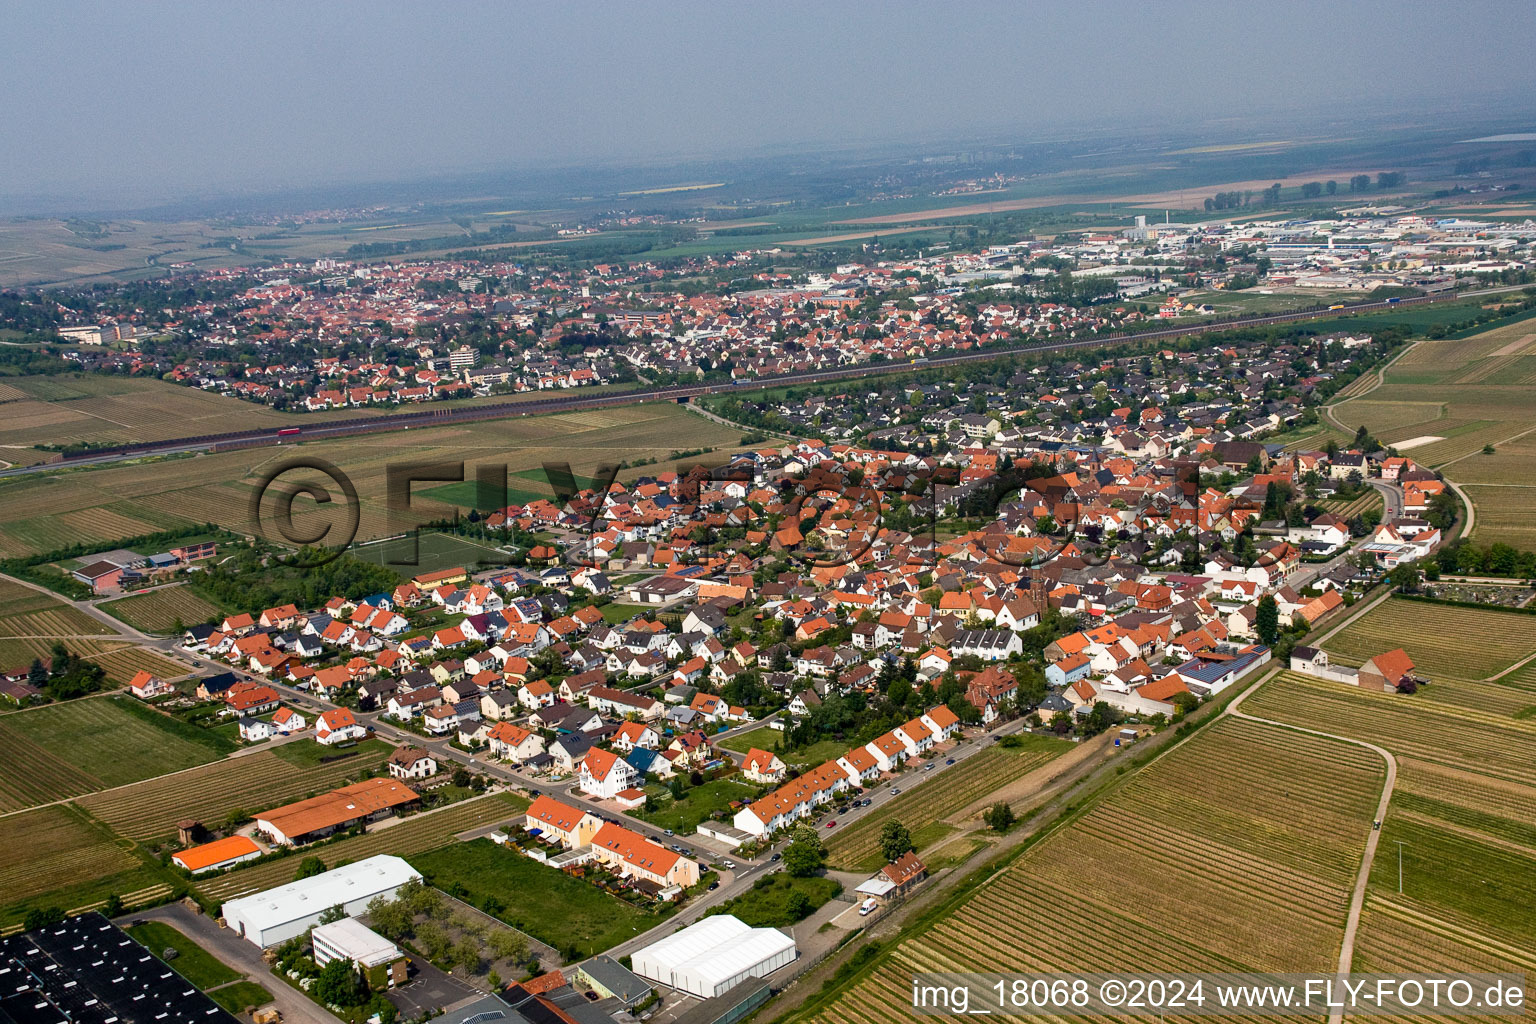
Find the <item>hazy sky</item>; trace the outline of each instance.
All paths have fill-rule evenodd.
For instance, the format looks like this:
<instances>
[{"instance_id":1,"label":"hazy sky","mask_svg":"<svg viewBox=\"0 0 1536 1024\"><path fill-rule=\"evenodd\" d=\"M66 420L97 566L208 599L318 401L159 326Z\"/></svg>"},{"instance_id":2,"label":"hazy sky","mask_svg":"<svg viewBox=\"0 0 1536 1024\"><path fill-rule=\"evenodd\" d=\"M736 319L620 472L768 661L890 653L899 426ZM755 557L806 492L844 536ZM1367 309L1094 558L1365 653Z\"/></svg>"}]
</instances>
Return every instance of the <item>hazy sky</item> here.
<instances>
[{"instance_id":1,"label":"hazy sky","mask_svg":"<svg viewBox=\"0 0 1536 1024\"><path fill-rule=\"evenodd\" d=\"M657 0L578 3L197 2L8 2L0 27L0 150L7 155L0 193L171 199L191 191L381 180L491 167L736 153L767 144L922 137L974 129L1027 129L1082 120L1216 119L1264 109L1329 113L1430 99L1438 106L1536 90L1536 2L1236 2L1065 0L1061 3L863 2L673 4Z\"/></svg>"}]
</instances>

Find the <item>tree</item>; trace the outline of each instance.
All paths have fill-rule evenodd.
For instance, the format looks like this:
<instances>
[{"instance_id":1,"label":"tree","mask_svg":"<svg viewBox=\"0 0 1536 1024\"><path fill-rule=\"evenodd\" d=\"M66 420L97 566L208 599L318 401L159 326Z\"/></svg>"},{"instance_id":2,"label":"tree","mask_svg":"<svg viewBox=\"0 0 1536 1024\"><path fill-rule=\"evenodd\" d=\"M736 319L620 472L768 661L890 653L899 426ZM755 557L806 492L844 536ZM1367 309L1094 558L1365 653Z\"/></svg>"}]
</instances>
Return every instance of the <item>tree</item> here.
<instances>
[{"instance_id":1,"label":"tree","mask_svg":"<svg viewBox=\"0 0 1536 1024\"><path fill-rule=\"evenodd\" d=\"M343 904L337 904L327 908L320 913L319 920L319 924L327 924L342 920L348 916Z\"/></svg>"},{"instance_id":2,"label":"tree","mask_svg":"<svg viewBox=\"0 0 1536 1024\"><path fill-rule=\"evenodd\" d=\"M786 872L793 877L809 877L822 869L827 855L814 826L800 825L795 828L791 841L784 851L783 858Z\"/></svg>"},{"instance_id":3,"label":"tree","mask_svg":"<svg viewBox=\"0 0 1536 1024\"><path fill-rule=\"evenodd\" d=\"M413 923L413 915L403 901L380 896L369 902L366 909L372 928L385 937L397 942L407 936Z\"/></svg>"},{"instance_id":4,"label":"tree","mask_svg":"<svg viewBox=\"0 0 1536 1024\"><path fill-rule=\"evenodd\" d=\"M317 856L307 856L300 862L294 880L300 880L318 875L326 871L326 864Z\"/></svg>"},{"instance_id":5,"label":"tree","mask_svg":"<svg viewBox=\"0 0 1536 1024\"><path fill-rule=\"evenodd\" d=\"M909 831L903 823L894 819L883 823L879 840L882 852L887 862L893 863L904 854L916 850Z\"/></svg>"},{"instance_id":6,"label":"tree","mask_svg":"<svg viewBox=\"0 0 1536 1024\"><path fill-rule=\"evenodd\" d=\"M453 960L467 971L471 973L476 973L481 963L481 954L480 945L473 936L467 934L462 937L453 949Z\"/></svg>"},{"instance_id":7,"label":"tree","mask_svg":"<svg viewBox=\"0 0 1536 1024\"><path fill-rule=\"evenodd\" d=\"M49 680L49 672L40 659L35 658L31 664L28 673L28 684L40 691L46 687Z\"/></svg>"},{"instance_id":8,"label":"tree","mask_svg":"<svg viewBox=\"0 0 1536 1024\"><path fill-rule=\"evenodd\" d=\"M1261 642L1267 646L1273 646L1279 635L1279 612L1277 603L1273 595L1265 594L1259 601L1256 608L1255 630Z\"/></svg>"},{"instance_id":9,"label":"tree","mask_svg":"<svg viewBox=\"0 0 1536 1024\"><path fill-rule=\"evenodd\" d=\"M808 896L797 888L787 896L784 905L786 913L794 920L802 920L811 913L814 908Z\"/></svg>"},{"instance_id":10,"label":"tree","mask_svg":"<svg viewBox=\"0 0 1536 1024\"><path fill-rule=\"evenodd\" d=\"M1017 820L1011 807L1008 803L1000 801L984 812L983 819L987 826L1000 833L1006 832Z\"/></svg>"},{"instance_id":11,"label":"tree","mask_svg":"<svg viewBox=\"0 0 1536 1024\"><path fill-rule=\"evenodd\" d=\"M497 930L490 935L488 943L495 958L508 960L514 963L519 963L526 959L529 953L529 947L526 938L517 932L505 930Z\"/></svg>"},{"instance_id":12,"label":"tree","mask_svg":"<svg viewBox=\"0 0 1536 1024\"><path fill-rule=\"evenodd\" d=\"M109 918L113 918L119 916L123 911L123 899L116 893L112 893L107 898L102 910L103 915Z\"/></svg>"},{"instance_id":13,"label":"tree","mask_svg":"<svg viewBox=\"0 0 1536 1024\"><path fill-rule=\"evenodd\" d=\"M350 959L338 958L326 964L313 983L313 993L323 1004L345 1007L357 1006L365 1000L368 991Z\"/></svg>"}]
</instances>

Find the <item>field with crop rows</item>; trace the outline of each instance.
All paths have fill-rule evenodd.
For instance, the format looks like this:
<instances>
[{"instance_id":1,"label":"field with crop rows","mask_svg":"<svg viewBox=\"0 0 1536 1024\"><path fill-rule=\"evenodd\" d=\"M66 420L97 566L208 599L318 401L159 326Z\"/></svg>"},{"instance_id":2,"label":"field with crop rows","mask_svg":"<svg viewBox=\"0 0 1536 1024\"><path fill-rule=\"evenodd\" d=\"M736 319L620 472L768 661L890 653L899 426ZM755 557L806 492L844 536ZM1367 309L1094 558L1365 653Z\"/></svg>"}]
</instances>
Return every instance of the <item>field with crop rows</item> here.
<instances>
[{"instance_id":1,"label":"field with crop rows","mask_svg":"<svg viewBox=\"0 0 1536 1024\"><path fill-rule=\"evenodd\" d=\"M1317 507L1346 521L1371 509L1381 510L1383 506L1383 499L1380 493L1372 488L1365 493L1352 500L1331 500L1319 502Z\"/></svg>"},{"instance_id":2,"label":"field with crop rows","mask_svg":"<svg viewBox=\"0 0 1536 1024\"><path fill-rule=\"evenodd\" d=\"M1536 651L1536 621L1519 614L1488 609L1464 608L1393 598L1374 609L1328 640L1327 649L1340 663L1358 665L1376 655L1402 646L1421 672L1431 678L1444 677L1471 680L1485 679Z\"/></svg>"},{"instance_id":3,"label":"field with crop rows","mask_svg":"<svg viewBox=\"0 0 1536 1024\"><path fill-rule=\"evenodd\" d=\"M35 749L34 762L41 773L23 782L30 792L54 793L53 798L131 783L214 760L223 753L215 745L184 736L181 730L196 730L147 709L128 710L124 703L133 698L112 696L84 698L20 711L0 718L0 744L10 751L13 741L19 748ZM8 791L10 800L24 799L24 794ZM2 786L11 786L8 772Z\"/></svg>"},{"instance_id":4,"label":"field with crop rows","mask_svg":"<svg viewBox=\"0 0 1536 1024\"><path fill-rule=\"evenodd\" d=\"M248 504L257 476L294 456L317 456L336 464L353 482L360 497L358 540L391 535L416 524L385 508L387 467L397 461L466 463L466 476L480 463L506 463L510 474L537 469L546 462L569 463L577 475L589 475L599 463L656 459L665 470L672 451L735 446L740 432L691 414L672 403L652 403L618 408L437 427L352 438L308 442L278 449L260 448L48 473L0 481L0 502L7 511L0 529L0 550L18 554L42 553L78 539L108 541L179 525L214 523L238 532L250 532ZM336 504L319 508L303 499L294 504L294 520L299 530L316 531L322 523L336 523ZM334 493L336 483L311 470L294 470L280 477L286 483L317 479ZM453 506L416 497L426 521L452 511ZM518 478L516 488L527 489L534 481Z\"/></svg>"},{"instance_id":5,"label":"field with crop rows","mask_svg":"<svg viewBox=\"0 0 1536 1024\"><path fill-rule=\"evenodd\" d=\"M115 844L98 828L67 806L54 806L0 816L0 847L8 852L0 863L0 897L7 911L12 903L71 885L121 873L136 868L140 862Z\"/></svg>"},{"instance_id":6,"label":"field with crop rows","mask_svg":"<svg viewBox=\"0 0 1536 1024\"><path fill-rule=\"evenodd\" d=\"M1536 721L1508 717L1474 697L1435 704L1410 695L1372 693L1335 683L1285 672L1244 703L1245 712L1366 739L1392 750L1399 763L1399 778L1382 831L1381 848L1373 868L1354 966L1359 971L1401 971L1409 961L1447 969L1529 972L1536 964L1536 917L1529 912L1536 899ZM1535 676L1509 690L1536 707ZM1402 894L1398 893L1398 842L1402 842ZM1431 684L1463 688L1466 683Z\"/></svg>"},{"instance_id":7,"label":"field with crop rows","mask_svg":"<svg viewBox=\"0 0 1536 1024\"><path fill-rule=\"evenodd\" d=\"M389 751L381 745L353 757L302 769L270 750L223 760L120 789L85 796L77 802L121 835L139 841L174 833L177 820L190 818L212 824L224 819L232 810L259 811L357 780L365 770L381 767Z\"/></svg>"},{"instance_id":8,"label":"field with crop rows","mask_svg":"<svg viewBox=\"0 0 1536 1024\"><path fill-rule=\"evenodd\" d=\"M832 1024L876 1024L908 1014L914 971L1054 971L1123 970L1128 963L1144 971L1326 970L1336 963L1349 896L1385 775L1381 759L1360 747L1226 718L1156 762L1077 820L1036 845L929 930L902 940L871 972L815 1019Z\"/></svg>"},{"instance_id":9,"label":"field with crop rows","mask_svg":"<svg viewBox=\"0 0 1536 1024\"><path fill-rule=\"evenodd\" d=\"M879 851L879 831L886 821L899 820L914 833L931 823L936 822L999 789L1071 748L1070 743L1040 738L1038 743L1025 748L988 747L951 766L945 768L932 779L915 782L909 773L904 779L912 782L911 788L858 819L856 823L835 833L826 843L831 867L844 869L863 868L877 869L883 861ZM900 778L892 785L903 786Z\"/></svg>"},{"instance_id":10,"label":"field with crop rows","mask_svg":"<svg viewBox=\"0 0 1536 1024\"><path fill-rule=\"evenodd\" d=\"M163 634L171 634L177 619L185 626L199 624L222 614L221 610L204 599L187 585L159 588L149 593L108 602L100 606L103 611L145 632Z\"/></svg>"},{"instance_id":11,"label":"field with crop rows","mask_svg":"<svg viewBox=\"0 0 1536 1024\"><path fill-rule=\"evenodd\" d=\"M457 833L509 819L527 807L527 801L513 794L496 794L458 802L440 810L415 815L370 831L366 834L324 845L315 851L327 864L358 860L378 854L409 855L426 852L451 842ZM260 863L200 882L196 886L210 899L221 901L291 881L299 859L289 857Z\"/></svg>"}]
</instances>

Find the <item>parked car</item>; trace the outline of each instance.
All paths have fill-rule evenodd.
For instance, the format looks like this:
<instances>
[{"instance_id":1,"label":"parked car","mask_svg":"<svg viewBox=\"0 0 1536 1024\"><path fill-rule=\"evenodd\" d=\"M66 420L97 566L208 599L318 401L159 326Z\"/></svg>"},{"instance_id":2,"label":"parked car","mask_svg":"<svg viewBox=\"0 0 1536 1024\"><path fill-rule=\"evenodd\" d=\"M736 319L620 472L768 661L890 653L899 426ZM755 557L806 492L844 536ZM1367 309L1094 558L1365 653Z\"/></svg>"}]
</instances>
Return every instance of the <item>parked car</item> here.
<instances>
[{"instance_id":1,"label":"parked car","mask_svg":"<svg viewBox=\"0 0 1536 1024\"><path fill-rule=\"evenodd\" d=\"M835 827L837 823L835 820L827 821L826 828L830 829Z\"/></svg>"}]
</instances>

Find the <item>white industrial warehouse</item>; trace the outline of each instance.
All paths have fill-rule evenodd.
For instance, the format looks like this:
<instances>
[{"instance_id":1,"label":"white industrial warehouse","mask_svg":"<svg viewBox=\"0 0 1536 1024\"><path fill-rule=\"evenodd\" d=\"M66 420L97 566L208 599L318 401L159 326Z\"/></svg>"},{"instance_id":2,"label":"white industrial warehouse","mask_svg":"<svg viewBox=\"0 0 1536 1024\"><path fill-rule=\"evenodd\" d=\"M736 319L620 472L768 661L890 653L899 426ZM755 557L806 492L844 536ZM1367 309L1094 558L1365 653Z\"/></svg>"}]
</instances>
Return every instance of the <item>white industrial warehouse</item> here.
<instances>
[{"instance_id":1,"label":"white industrial warehouse","mask_svg":"<svg viewBox=\"0 0 1536 1024\"><path fill-rule=\"evenodd\" d=\"M370 901L378 896L393 897L403 883L423 877L403 859L388 855L379 855L252 895L228 901L223 904L222 915L228 927L260 947L272 946L304 933L319 921L321 914L339 904L348 916L362 913Z\"/></svg>"},{"instance_id":2,"label":"white industrial warehouse","mask_svg":"<svg viewBox=\"0 0 1536 1024\"><path fill-rule=\"evenodd\" d=\"M632 957L632 971L644 978L705 999L720 995L747 978L763 978L794 961L798 954L793 938L773 928L752 928L731 915L717 915L705 918L634 953Z\"/></svg>"}]
</instances>

